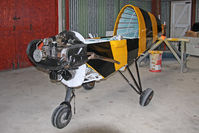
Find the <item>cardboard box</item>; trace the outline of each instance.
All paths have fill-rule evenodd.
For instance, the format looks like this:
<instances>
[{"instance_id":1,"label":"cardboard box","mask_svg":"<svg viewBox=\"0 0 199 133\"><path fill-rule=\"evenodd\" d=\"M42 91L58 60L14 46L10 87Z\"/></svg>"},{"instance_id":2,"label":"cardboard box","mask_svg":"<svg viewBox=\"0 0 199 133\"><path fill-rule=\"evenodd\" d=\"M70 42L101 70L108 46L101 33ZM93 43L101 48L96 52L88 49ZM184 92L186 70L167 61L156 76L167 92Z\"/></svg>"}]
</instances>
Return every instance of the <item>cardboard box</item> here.
<instances>
[{"instance_id":1,"label":"cardboard box","mask_svg":"<svg viewBox=\"0 0 199 133\"><path fill-rule=\"evenodd\" d=\"M188 30L185 34L186 37L199 37L199 32L189 31Z\"/></svg>"}]
</instances>

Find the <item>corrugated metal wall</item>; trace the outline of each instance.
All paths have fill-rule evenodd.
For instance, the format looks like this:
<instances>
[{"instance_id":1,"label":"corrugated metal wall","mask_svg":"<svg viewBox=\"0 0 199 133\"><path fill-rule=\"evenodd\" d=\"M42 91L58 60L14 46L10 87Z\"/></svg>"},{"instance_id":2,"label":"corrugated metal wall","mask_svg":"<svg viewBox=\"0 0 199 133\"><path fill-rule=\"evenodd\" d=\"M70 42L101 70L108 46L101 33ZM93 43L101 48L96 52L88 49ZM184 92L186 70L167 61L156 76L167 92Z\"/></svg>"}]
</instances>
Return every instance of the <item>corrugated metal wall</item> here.
<instances>
[{"instance_id":1,"label":"corrugated metal wall","mask_svg":"<svg viewBox=\"0 0 199 133\"><path fill-rule=\"evenodd\" d=\"M199 0L196 0L196 11L195 22L199 22Z\"/></svg>"},{"instance_id":2,"label":"corrugated metal wall","mask_svg":"<svg viewBox=\"0 0 199 133\"><path fill-rule=\"evenodd\" d=\"M88 33L97 34L99 35L97 36L105 36L107 30L108 31L113 31L115 21L120 10L124 5L129 4L139 7L147 11L151 12L152 7L151 2L151 0L69 0L69 29L72 30L80 32L84 37L88 37ZM169 36L170 32L170 1L172 0L161 0L161 23L166 22L167 26L167 36ZM196 21L199 21L197 17L199 13L197 11L196 16ZM197 6L199 2L197 0Z\"/></svg>"},{"instance_id":3,"label":"corrugated metal wall","mask_svg":"<svg viewBox=\"0 0 199 133\"><path fill-rule=\"evenodd\" d=\"M77 31L83 35L84 37L88 37L88 33L97 34L99 35L97 36L105 36L106 31L111 31L113 30L115 21L117 17L117 15L119 11L119 0L70 0L69 3L69 22L70 24L69 29L72 30Z\"/></svg>"},{"instance_id":4,"label":"corrugated metal wall","mask_svg":"<svg viewBox=\"0 0 199 133\"><path fill-rule=\"evenodd\" d=\"M166 22L166 34L168 38L170 35L170 19L171 5L171 1L169 0L161 0L161 23L164 24L162 23Z\"/></svg>"},{"instance_id":5,"label":"corrugated metal wall","mask_svg":"<svg viewBox=\"0 0 199 133\"><path fill-rule=\"evenodd\" d=\"M77 5L78 1L79 0L70 0L69 3L69 29L71 30L78 31L78 26L77 28L78 22L78 16L77 18L78 14L78 3Z\"/></svg>"},{"instance_id":6,"label":"corrugated metal wall","mask_svg":"<svg viewBox=\"0 0 199 133\"><path fill-rule=\"evenodd\" d=\"M151 9L152 5L151 7L151 0L120 0L120 10L124 5L128 4L132 4L130 5L136 6L145 10L151 12L152 7Z\"/></svg>"}]
</instances>

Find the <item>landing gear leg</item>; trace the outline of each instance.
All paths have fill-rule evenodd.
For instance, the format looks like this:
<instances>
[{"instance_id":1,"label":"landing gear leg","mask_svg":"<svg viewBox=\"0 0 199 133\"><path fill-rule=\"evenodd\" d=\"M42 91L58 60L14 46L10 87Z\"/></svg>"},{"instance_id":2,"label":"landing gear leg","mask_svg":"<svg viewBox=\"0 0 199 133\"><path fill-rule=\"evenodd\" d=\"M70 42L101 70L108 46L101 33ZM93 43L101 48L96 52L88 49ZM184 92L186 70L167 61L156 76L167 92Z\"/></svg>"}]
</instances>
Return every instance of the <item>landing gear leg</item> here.
<instances>
[{"instance_id":1,"label":"landing gear leg","mask_svg":"<svg viewBox=\"0 0 199 133\"><path fill-rule=\"evenodd\" d=\"M72 88L66 87L66 93L65 100L54 110L52 114L51 121L53 126L59 129L61 129L67 126L70 121L72 117L71 103L70 105L71 100L75 97L74 90L74 88Z\"/></svg>"},{"instance_id":2,"label":"landing gear leg","mask_svg":"<svg viewBox=\"0 0 199 133\"><path fill-rule=\"evenodd\" d=\"M137 63L137 58L134 62L135 64L137 76L137 81L135 78L133 74L127 65L127 69L134 83L134 85L132 85L128 79L126 77L121 71L119 71L122 76L127 82L136 93L140 95L140 100L139 102L141 106L145 106L149 104L152 98L154 93L152 89L148 88L147 89L143 91L140 78L139 71Z\"/></svg>"}]
</instances>

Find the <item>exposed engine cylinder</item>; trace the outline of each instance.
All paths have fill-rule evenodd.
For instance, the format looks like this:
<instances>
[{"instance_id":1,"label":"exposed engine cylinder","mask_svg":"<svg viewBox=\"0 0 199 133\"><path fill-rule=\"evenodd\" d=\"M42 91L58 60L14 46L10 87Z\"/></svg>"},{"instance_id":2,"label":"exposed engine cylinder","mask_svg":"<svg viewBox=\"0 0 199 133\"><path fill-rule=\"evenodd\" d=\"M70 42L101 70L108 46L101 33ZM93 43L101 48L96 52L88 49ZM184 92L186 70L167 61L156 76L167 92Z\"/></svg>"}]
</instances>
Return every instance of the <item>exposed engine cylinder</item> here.
<instances>
[{"instance_id":1,"label":"exposed engine cylinder","mask_svg":"<svg viewBox=\"0 0 199 133\"><path fill-rule=\"evenodd\" d=\"M27 53L31 61L36 65L45 69L53 70L70 69L75 69L88 61L87 54L87 49L86 45L77 38L73 32L69 31L63 31L57 35L49 38L47 38L40 40L33 40L33 41L29 43L29 45L27 49Z\"/></svg>"}]
</instances>

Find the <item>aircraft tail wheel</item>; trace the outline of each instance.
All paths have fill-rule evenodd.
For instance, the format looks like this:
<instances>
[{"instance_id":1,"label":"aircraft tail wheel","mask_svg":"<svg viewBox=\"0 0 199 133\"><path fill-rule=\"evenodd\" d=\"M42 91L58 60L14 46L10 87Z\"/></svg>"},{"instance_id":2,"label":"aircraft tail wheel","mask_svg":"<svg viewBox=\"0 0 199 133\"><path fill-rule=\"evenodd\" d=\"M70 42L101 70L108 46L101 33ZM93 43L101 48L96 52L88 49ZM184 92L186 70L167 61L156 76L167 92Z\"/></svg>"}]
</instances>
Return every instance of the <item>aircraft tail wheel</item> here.
<instances>
[{"instance_id":1,"label":"aircraft tail wheel","mask_svg":"<svg viewBox=\"0 0 199 133\"><path fill-rule=\"evenodd\" d=\"M72 117L72 114L71 107L70 103L66 103L68 104L62 104L57 107L54 111L52 115L51 121L53 126L59 129L61 129L67 126L70 121Z\"/></svg>"},{"instance_id":2,"label":"aircraft tail wheel","mask_svg":"<svg viewBox=\"0 0 199 133\"><path fill-rule=\"evenodd\" d=\"M154 93L152 89L150 88L148 88L142 92L140 96L140 104L141 106L145 106L149 104L152 98Z\"/></svg>"},{"instance_id":3,"label":"aircraft tail wheel","mask_svg":"<svg viewBox=\"0 0 199 133\"><path fill-rule=\"evenodd\" d=\"M95 85L95 81L93 81L86 83L82 84L83 88L87 90L89 90L93 89Z\"/></svg>"}]
</instances>

